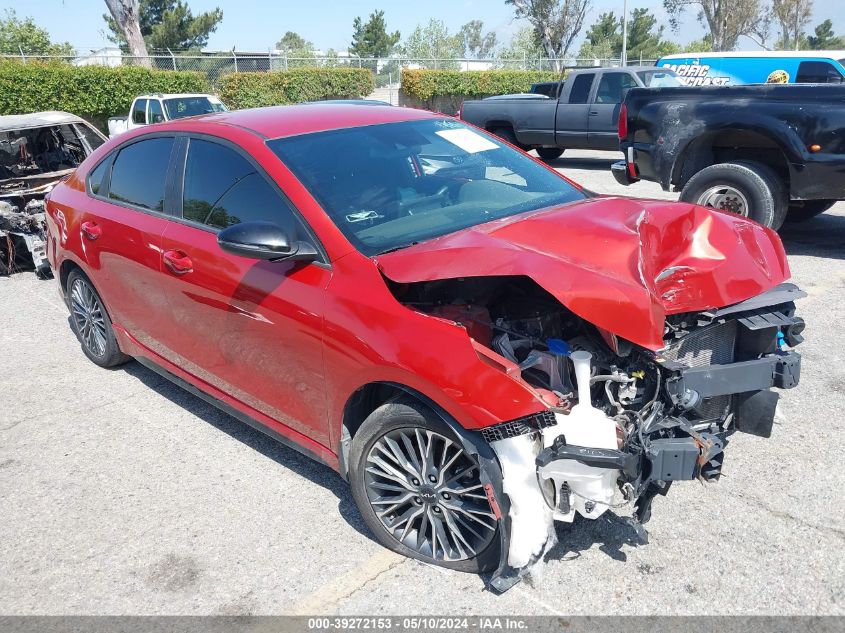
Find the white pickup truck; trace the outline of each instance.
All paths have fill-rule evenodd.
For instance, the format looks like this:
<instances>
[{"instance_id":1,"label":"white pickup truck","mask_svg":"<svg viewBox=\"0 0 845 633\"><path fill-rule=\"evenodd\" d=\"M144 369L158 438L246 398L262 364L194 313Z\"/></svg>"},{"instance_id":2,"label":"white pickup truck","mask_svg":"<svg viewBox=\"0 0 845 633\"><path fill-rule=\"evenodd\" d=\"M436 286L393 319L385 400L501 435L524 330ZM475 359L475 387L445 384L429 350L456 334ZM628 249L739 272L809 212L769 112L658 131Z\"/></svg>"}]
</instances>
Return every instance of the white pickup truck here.
<instances>
[{"instance_id":1,"label":"white pickup truck","mask_svg":"<svg viewBox=\"0 0 845 633\"><path fill-rule=\"evenodd\" d=\"M108 121L108 128L110 138L132 129L146 125L192 116L216 112L227 111L226 107L218 97L206 94L148 94L136 97L131 106L128 117L111 117Z\"/></svg>"}]
</instances>

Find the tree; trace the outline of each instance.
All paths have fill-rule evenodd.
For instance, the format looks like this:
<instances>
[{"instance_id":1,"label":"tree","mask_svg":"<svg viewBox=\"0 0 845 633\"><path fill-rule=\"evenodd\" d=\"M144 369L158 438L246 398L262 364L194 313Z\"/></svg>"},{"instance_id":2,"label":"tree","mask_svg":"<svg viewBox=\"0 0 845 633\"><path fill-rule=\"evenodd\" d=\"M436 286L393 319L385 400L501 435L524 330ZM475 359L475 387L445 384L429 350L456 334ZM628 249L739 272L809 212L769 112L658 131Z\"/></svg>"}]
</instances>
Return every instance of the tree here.
<instances>
[{"instance_id":1,"label":"tree","mask_svg":"<svg viewBox=\"0 0 845 633\"><path fill-rule=\"evenodd\" d=\"M285 54L286 59L285 63L287 68L313 66L316 58L314 51L314 46L312 42L307 40L295 32L287 31L283 36L276 44L276 50L281 51Z\"/></svg>"},{"instance_id":2,"label":"tree","mask_svg":"<svg viewBox=\"0 0 845 633\"><path fill-rule=\"evenodd\" d=\"M45 55L70 56L74 54L74 49L70 43L53 43L47 31L38 27L31 17L27 17L21 20L13 9L7 9L3 18L0 18L0 54L13 55L18 55L22 52L26 55Z\"/></svg>"},{"instance_id":3,"label":"tree","mask_svg":"<svg viewBox=\"0 0 845 633\"><path fill-rule=\"evenodd\" d=\"M138 0L104 0L111 14L111 22L109 16L103 15L110 27L114 30L116 37L121 37L131 55L140 59L140 63L145 66L150 66L146 45L142 35L140 24L140 9Z\"/></svg>"},{"instance_id":4,"label":"tree","mask_svg":"<svg viewBox=\"0 0 845 633\"><path fill-rule=\"evenodd\" d=\"M728 51L734 49L740 36L744 35L764 39L767 22L767 15L760 5L760 0L663 0L665 9L670 16L670 23L673 30L677 31L681 15L689 8L698 9L698 21L709 29L708 33L713 51Z\"/></svg>"},{"instance_id":5,"label":"tree","mask_svg":"<svg viewBox=\"0 0 845 633\"><path fill-rule=\"evenodd\" d=\"M458 59L463 53L463 42L460 34L451 34L444 22L432 18L426 26L418 25L405 41L402 47L403 54L413 62L423 67L452 68L457 68L457 63L442 62L445 60Z\"/></svg>"},{"instance_id":6,"label":"tree","mask_svg":"<svg viewBox=\"0 0 845 633\"><path fill-rule=\"evenodd\" d=\"M523 63L529 60L536 60L544 57L545 55L543 48L537 37L533 27L527 26L520 29L512 35L509 44L498 51L497 58L505 62L516 60ZM498 66L507 67L507 64L499 63Z\"/></svg>"},{"instance_id":7,"label":"tree","mask_svg":"<svg viewBox=\"0 0 845 633\"><path fill-rule=\"evenodd\" d=\"M598 19L589 29L586 34L585 44L592 50L608 51L606 57L617 57L621 56L622 45L621 20L615 16L614 12L607 12L599 15ZM605 57L605 55L596 57L600 59Z\"/></svg>"},{"instance_id":8,"label":"tree","mask_svg":"<svg viewBox=\"0 0 845 633\"><path fill-rule=\"evenodd\" d=\"M516 18L525 18L534 28L548 58L555 60L555 68L560 71L560 59L566 57L575 39L581 31L587 11L591 5L591 0L506 0L506 4L514 6Z\"/></svg>"},{"instance_id":9,"label":"tree","mask_svg":"<svg viewBox=\"0 0 845 633\"><path fill-rule=\"evenodd\" d=\"M287 31L283 36L276 44L276 50L285 51L289 53L292 51L313 51L314 47L312 43L306 40L296 32Z\"/></svg>"},{"instance_id":10,"label":"tree","mask_svg":"<svg viewBox=\"0 0 845 633\"><path fill-rule=\"evenodd\" d=\"M814 35L807 36L807 43L809 48L813 50L833 50L845 48L845 38L835 35L832 28L832 20L826 19L814 28Z\"/></svg>"},{"instance_id":11,"label":"tree","mask_svg":"<svg viewBox=\"0 0 845 633\"><path fill-rule=\"evenodd\" d=\"M194 16L185 0L140 0L138 7L138 23L146 48L153 50L197 50L206 46L211 33L215 31L224 15L219 8ZM113 16L103 15L108 27L111 32L110 40L127 49L127 37ZM124 3L131 0L116 0ZM107 4L115 0L106 0Z\"/></svg>"},{"instance_id":12,"label":"tree","mask_svg":"<svg viewBox=\"0 0 845 633\"><path fill-rule=\"evenodd\" d=\"M495 32L483 33L483 21L479 20L472 20L462 26L459 34L462 40L463 56L469 58L484 59L492 57L497 44L497 37Z\"/></svg>"},{"instance_id":13,"label":"tree","mask_svg":"<svg viewBox=\"0 0 845 633\"><path fill-rule=\"evenodd\" d=\"M640 8L632 11L628 27L628 39L627 54L630 59L654 60L665 55L681 51L675 43L661 39L665 28L662 24L655 30L657 19L648 9Z\"/></svg>"},{"instance_id":14,"label":"tree","mask_svg":"<svg viewBox=\"0 0 845 633\"><path fill-rule=\"evenodd\" d=\"M383 58L389 56L401 38L399 30L388 34L383 11L379 10L370 14L368 21L364 24L360 17L356 17L353 22L353 37L349 52L359 57L366 58Z\"/></svg>"},{"instance_id":15,"label":"tree","mask_svg":"<svg viewBox=\"0 0 845 633\"><path fill-rule=\"evenodd\" d=\"M776 47L783 50L793 49L798 51L802 40L802 36L812 17L813 0L773 0L772 13L779 24L781 34Z\"/></svg>"}]
</instances>

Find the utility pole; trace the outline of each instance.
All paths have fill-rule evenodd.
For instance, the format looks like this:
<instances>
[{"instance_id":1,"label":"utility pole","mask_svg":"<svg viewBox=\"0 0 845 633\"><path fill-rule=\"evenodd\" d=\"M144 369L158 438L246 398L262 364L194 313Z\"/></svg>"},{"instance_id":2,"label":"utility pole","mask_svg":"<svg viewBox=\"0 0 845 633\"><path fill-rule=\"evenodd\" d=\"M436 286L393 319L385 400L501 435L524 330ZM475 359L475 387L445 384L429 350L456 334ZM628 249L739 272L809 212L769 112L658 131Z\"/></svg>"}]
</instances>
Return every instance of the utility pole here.
<instances>
[{"instance_id":1,"label":"utility pole","mask_svg":"<svg viewBox=\"0 0 845 633\"><path fill-rule=\"evenodd\" d=\"M628 23L627 0L623 0L623 14L622 19L623 33L623 37L621 59L621 64L624 68L627 64L627 31Z\"/></svg>"}]
</instances>

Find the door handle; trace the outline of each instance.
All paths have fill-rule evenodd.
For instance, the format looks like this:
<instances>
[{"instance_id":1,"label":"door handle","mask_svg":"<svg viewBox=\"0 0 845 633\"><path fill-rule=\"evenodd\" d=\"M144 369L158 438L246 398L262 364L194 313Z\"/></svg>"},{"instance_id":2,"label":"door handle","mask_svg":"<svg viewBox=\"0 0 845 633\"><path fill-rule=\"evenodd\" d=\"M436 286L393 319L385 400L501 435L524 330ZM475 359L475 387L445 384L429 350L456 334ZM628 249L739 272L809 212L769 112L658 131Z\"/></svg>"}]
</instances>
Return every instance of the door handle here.
<instances>
[{"instance_id":1,"label":"door handle","mask_svg":"<svg viewBox=\"0 0 845 633\"><path fill-rule=\"evenodd\" d=\"M589 111L589 115L592 116L598 116L599 112L597 111Z\"/></svg>"},{"instance_id":2,"label":"door handle","mask_svg":"<svg viewBox=\"0 0 845 633\"><path fill-rule=\"evenodd\" d=\"M163 259L166 266L174 275L183 275L192 272L192 262L186 253L180 250L168 250L163 253Z\"/></svg>"},{"instance_id":3,"label":"door handle","mask_svg":"<svg viewBox=\"0 0 845 633\"><path fill-rule=\"evenodd\" d=\"M86 221L81 224L80 228L81 234L89 240L93 241L97 239L101 236L102 232L101 228L96 222L90 221Z\"/></svg>"}]
</instances>

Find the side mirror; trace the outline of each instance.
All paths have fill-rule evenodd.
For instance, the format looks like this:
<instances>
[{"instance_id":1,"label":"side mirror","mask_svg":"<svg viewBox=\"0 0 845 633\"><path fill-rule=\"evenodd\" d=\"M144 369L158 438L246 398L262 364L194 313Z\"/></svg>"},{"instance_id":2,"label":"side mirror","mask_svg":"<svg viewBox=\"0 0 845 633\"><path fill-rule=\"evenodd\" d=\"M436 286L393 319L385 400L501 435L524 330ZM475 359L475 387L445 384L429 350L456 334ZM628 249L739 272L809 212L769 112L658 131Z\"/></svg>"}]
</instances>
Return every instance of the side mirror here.
<instances>
[{"instance_id":1,"label":"side mirror","mask_svg":"<svg viewBox=\"0 0 845 633\"><path fill-rule=\"evenodd\" d=\"M282 260L297 261L315 261L318 257L318 253L311 244L301 241L292 242L284 229L275 223L259 221L239 223L219 231L217 240L220 247L224 252L244 257L272 261Z\"/></svg>"},{"instance_id":2,"label":"side mirror","mask_svg":"<svg viewBox=\"0 0 845 633\"><path fill-rule=\"evenodd\" d=\"M152 122L153 124L160 123L164 122L165 120L163 115L161 114L153 114L152 117Z\"/></svg>"}]
</instances>

